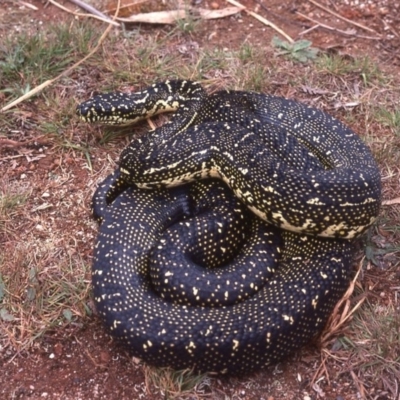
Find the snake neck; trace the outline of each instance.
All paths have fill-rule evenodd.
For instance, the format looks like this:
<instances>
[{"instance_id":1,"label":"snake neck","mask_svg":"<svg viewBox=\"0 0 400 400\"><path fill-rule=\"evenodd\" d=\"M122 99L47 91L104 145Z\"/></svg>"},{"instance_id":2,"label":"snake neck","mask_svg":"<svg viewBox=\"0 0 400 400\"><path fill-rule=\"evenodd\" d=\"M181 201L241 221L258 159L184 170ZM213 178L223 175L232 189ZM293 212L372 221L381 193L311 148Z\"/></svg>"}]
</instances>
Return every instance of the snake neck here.
<instances>
[{"instance_id":1,"label":"snake neck","mask_svg":"<svg viewBox=\"0 0 400 400\"><path fill-rule=\"evenodd\" d=\"M197 82L177 81L167 81L161 84L154 85L145 91L148 95L143 98L147 105L147 112L146 117L155 115L164 112L175 111L169 121L161 126L149 132L144 136L133 140L122 152L120 158L120 167L122 175L128 181L132 181L132 177L127 176L123 171L131 171L135 169L132 160L138 161L138 166L142 165L145 160L147 165L149 160L157 156L160 149L168 143L171 143L185 130L196 123L199 112L203 106L207 95L203 88ZM137 100L130 100L135 103L137 108Z\"/></svg>"}]
</instances>

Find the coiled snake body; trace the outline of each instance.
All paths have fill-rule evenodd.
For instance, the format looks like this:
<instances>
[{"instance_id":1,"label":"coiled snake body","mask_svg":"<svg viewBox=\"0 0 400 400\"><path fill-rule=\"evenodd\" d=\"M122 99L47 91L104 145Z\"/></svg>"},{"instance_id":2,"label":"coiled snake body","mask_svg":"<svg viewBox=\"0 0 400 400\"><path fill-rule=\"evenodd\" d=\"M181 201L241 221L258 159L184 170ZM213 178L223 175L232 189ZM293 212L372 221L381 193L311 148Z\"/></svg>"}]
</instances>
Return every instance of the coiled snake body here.
<instances>
[{"instance_id":1,"label":"coiled snake body","mask_svg":"<svg viewBox=\"0 0 400 400\"><path fill-rule=\"evenodd\" d=\"M199 84L186 81L166 81L132 95L116 94L100 95L79 106L78 113L83 120L120 123L129 119L133 121L168 110L176 110L170 121L142 138L136 139L121 153L119 169L102 183L94 197L94 212L102 220L93 263L93 290L98 311L113 335L127 345L134 355L151 364L218 373L248 372L281 359L303 345L320 331L336 303L346 289L353 245L351 239L357 237L371 225L378 214L380 202L380 179L377 167L368 149L350 129L323 112L286 99L251 92L223 91L208 96Z\"/></svg>"}]
</instances>

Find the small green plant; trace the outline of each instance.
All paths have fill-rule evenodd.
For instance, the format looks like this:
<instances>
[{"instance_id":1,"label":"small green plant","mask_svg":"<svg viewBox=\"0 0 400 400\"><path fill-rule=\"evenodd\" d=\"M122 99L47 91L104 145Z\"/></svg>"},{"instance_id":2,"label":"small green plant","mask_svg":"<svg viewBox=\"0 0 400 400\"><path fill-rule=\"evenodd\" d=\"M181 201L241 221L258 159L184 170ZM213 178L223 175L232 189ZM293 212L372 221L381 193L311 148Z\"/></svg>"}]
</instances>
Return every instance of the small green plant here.
<instances>
[{"instance_id":1,"label":"small green plant","mask_svg":"<svg viewBox=\"0 0 400 400\"><path fill-rule=\"evenodd\" d=\"M31 87L59 74L71 61L71 49L66 42L62 42L54 40L50 40L40 33L33 36L22 35L17 37L16 43L9 43L3 47L0 56L0 68L7 86L3 90L4 94L13 93L16 95L20 95L28 91Z\"/></svg>"},{"instance_id":2,"label":"small green plant","mask_svg":"<svg viewBox=\"0 0 400 400\"><path fill-rule=\"evenodd\" d=\"M250 61L254 60L255 56L256 56L256 52L255 48L248 43L246 41L240 48L238 52L238 56L239 60L243 63L246 63Z\"/></svg>"},{"instance_id":3,"label":"small green plant","mask_svg":"<svg viewBox=\"0 0 400 400\"><path fill-rule=\"evenodd\" d=\"M375 83L378 82L384 83L387 79L378 66L368 55L364 57L358 57L351 61L353 71L357 73L361 78L365 86L370 86Z\"/></svg>"},{"instance_id":4,"label":"small green plant","mask_svg":"<svg viewBox=\"0 0 400 400\"><path fill-rule=\"evenodd\" d=\"M260 92L264 91L268 81L266 77L268 73L268 68L265 63L265 59L266 55L264 50L245 43L232 56L233 60L238 60L236 63L236 71L232 71L232 74L237 80L236 88L243 90L259 91Z\"/></svg>"},{"instance_id":5,"label":"small green plant","mask_svg":"<svg viewBox=\"0 0 400 400\"><path fill-rule=\"evenodd\" d=\"M300 62L305 63L316 58L319 50L316 48L311 47L312 42L307 40L300 40L292 43L282 40L279 37L275 36L272 40L272 45L276 48L280 49L279 55L286 55L295 60Z\"/></svg>"},{"instance_id":6,"label":"small green plant","mask_svg":"<svg viewBox=\"0 0 400 400\"><path fill-rule=\"evenodd\" d=\"M0 320L8 324L7 334L17 341L20 348L29 348L35 340L43 335L50 328L63 324L67 324L78 317L90 315L91 311L87 304L88 298L89 282L87 278L89 267L79 256L72 256L45 268L37 261L41 250L37 249L35 245L22 243L14 249L12 260L8 260L4 264L2 273L0 277ZM49 246L47 254L52 251L52 257L56 256L56 251ZM32 315L35 315L36 324L31 322Z\"/></svg>"},{"instance_id":7,"label":"small green plant","mask_svg":"<svg viewBox=\"0 0 400 400\"><path fill-rule=\"evenodd\" d=\"M8 217L9 218L12 216L16 208L22 206L27 200L29 195L26 193L14 193L16 194L8 193L0 193L0 222Z\"/></svg>"},{"instance_id":8,"label":"small green plant","mask_svg":"<svg viewBox=\"0 0 400 400\"><path fill-rule=\"evenodd\" d=\"M385 371L400 376L400 315L396 309L392 306L385 306L377 304L366 304L355 316L352 326L357 332L358 338L352 342L356 343L354 350L361 356L365 357L366 362L360 365L360 369L367 370L377 376L383 376Z\"/></svg>"},{"instance_id":9,"label":"small green plant","mask_svg":"<svg viewBox=\"0 0 400 400\"><path fill-rule=\"evenodd\" d=\"M339 55L334 54L332 55L326 54L322 54L318 59L317 63L317 67L319 71L338 76L343 75L351 71L351 65L348 59Z\"/></svg>"},{"instance_id":10,"label":"small green plant","mask_svg":"<svg viewBox=\"0 0 400 400\"><path fill-rule=\"evenodd\" d=\"M266 78L265 77L266 73L266 69L264 65L257 63L248 64L246 69L242 69L242 73L240 75L240 87L246 90L248 90L260 92L264 90L266 82Z\"/></svg>"},{"instance_id":11,"label":"small green plant","mask_svg":"<svg viewBox=\"0 0 400 400\"><path fill-rule=\"evenodd\" d=\"M151 382L152 386L158 389L165 399L170 399L181 398L181 396L190 395L197 392L202 392L206 386L211 386L206 374L196 374L189 370L184 370L176 371L169 368L157 368L145 367L146 375L146 379Z\"/></svg>"},{"instance_id":12,"label":"small green plant","mask_svg":"<svg viewBox=\"0 0 400 400\"><path fill-rule=\"evenodd\" d=\"M360 58L355 58L348 56L344 56L337 54L322 54L317 61L317 68L322 72L337 76L340 76L348 74L356 74L361 80L364 86L368 86L377 81L383 81L383 77L381 71L377 66L368 56Z\"/></svg>"},{"instance_id":13,"label":"small green plant","mask_svg":"<svg viewBox=\"0 0 400 400\"><path fill-rule=\"evenodd\" d=\"M398 110L390 111L385 108L381 108L378 110L377 117L378 121L382 123L384 125L389 127L393 130L394 134L400 137L400 110Z\"/></svg>"},{"instance_id":14,"label":"small green plant","mask_svg":"<svg viewBox=\"0 0 400 400\"><path fill-rule=\"evenodd\" d=\"M122 137L125 137L133 134L135 129L131 127L133 126L118 127L114 126L108 127L110 126L106 126L102 131L102 136L99 142L101 144L107 144L116 140Z\"/></svg>"},{"instance_id":15,"label":"small green plant","mask_svg":"<svg viewBox=\"0 0 400 400\"><path fill-rule=\"evenodd\" d=\"M17 97L28 92L33 87L38 85L48 79L54 78L68 67L75 59L77 55L88 52L94 33L92 29L84 24L77 23L73 25L65 24L54 25L46 32L37 32L33 34L24 33L14 36L9 36L0 47L0 76L2 76L2 85L1 92L8 97Z\"/></svg>"},{"instance_id":16,"label":"small green plant","mask_svg":"<svg viewBox=\"0 0 400 400\"><path fill-rule=\"evenodd\" d=\"M232 54L226 52L219 48L215 48L213 51L207 50L203 52L200 56L199 60L197 62L197 69L202 76L211 74L215 72L224 70L228 67L229 61L232 57Z\"/></svg>"},{"instance_id":17,"label":"small green plant","mask_svg":"<svg viewBox=\"0 0 400 400\"><path fill-rule=\"evenodd\" d=\"M185 16L184 18L180 18L176 20L176 26L179 31L184 34L189 34L194 32L198 26L200 22L200 19L194 16L189 8L185 8Z\"/></svg>"}]
</instances>

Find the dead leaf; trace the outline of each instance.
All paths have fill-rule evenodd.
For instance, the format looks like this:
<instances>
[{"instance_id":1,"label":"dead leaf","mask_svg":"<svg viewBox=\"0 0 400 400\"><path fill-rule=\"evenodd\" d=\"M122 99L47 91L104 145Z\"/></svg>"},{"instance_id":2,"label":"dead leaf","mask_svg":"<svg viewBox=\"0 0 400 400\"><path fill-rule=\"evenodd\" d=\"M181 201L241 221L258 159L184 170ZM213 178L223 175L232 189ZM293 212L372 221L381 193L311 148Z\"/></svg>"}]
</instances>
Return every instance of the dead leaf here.
<instances>
[{"instance_id":1,"label":"dead leaf","mask_svg":"<svg viewBox=\"0 0 400 400\"><path fill-rule=\"evenodd\" d=\"M303 90L305 92L312 95L322 94L326 94L330 92L329 91L320 89L320 88L308 86L309 85L302 85L301 87Z\"/></svg>"},{"instance_id":2,"label":"dead leaf","mask_svg":"<svg viewBox=\"0 0 400 400\"><path fill-rule=\"evenodd\" d=\"M144 13L133 15L127 18L117 18L117 20L125 22L137 22L159 24L174 24L177 20L186 18L188 10L189 12L193 11L193 14L197 16L202 19L212 19L223 18L227 16L233 15L241 11L241 8L237 7L225 7L227 8L216 10L211 10L199 8L189 8L176 10L155 12L148 13Z\"/></svg>"}]
</instances>

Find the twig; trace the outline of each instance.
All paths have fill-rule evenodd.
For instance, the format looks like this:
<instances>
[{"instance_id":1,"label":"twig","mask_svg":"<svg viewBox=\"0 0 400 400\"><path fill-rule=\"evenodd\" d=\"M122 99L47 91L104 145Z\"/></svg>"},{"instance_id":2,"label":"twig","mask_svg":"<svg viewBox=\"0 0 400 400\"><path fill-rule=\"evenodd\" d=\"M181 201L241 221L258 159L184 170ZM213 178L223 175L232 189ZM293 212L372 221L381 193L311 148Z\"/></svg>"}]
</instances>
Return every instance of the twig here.
<instances>
[{"instance_id":1,"label":"twig","mask_svg":"<svg viewBox=\"0 0 400 400\"><path fill-rule=\"evenodd\" d=\"M356 273L347 290L335 307L330 317L320 338L321 346L326 347L328 340L330 340L332 336L337 335L340 329L343 325L354 313L360 306L365 301L366 297L363 297L350 311L350 298L353 294L356 282L361 271L364 257L360 262ZM322 370L324 370L329 381L329 376L325 366L325 362L328 357L336 357L325 348L322 349L321 360L322 364L318 368L311 380L311 386L321 376Z\"/></svg>"},{"instance_id":2,"label":"twig","mask_svg":"<svg viewBox=\"0 0 400 400\"><path fill-rule=\"evenodd\" d=\"M317 24L309 28L305 30L304 30L298 34L298 36L302 36L320 27L320 26L321 25Z\"/></svg>"},{"instance_id":3,"label":"twig","mask_svg":"<svg viewBox=\"0 0 400 400\"><path fill-rule=\"evenodd\" d=\"M365 389L363 384L353 371L351 369L350 373L353 379L353 381L360 395L360 398L364 399L366 398L365 393Z\"/></svg>"},{"instance_id":4,"label":"twig","mask_svg":"<svg viewBox=\"0 0 400 400\"><path fill-rule=\"evenodd\" d=\"M112 28L112 24L110 22L109 24L99 39L97 44L93 50L90 53L54 78L46 81L41 84L7 105L0 110L2 113L12 108L18 104L28 99L34 95L40 92L45 88L49 86L62 77L68 74L73 70L84 62L88 59L94 54L95 54L102 44ZM116 11L113 17L113 21L117 15L119 10L120 0L118 0L118 6Z\"/></svg>"},{"instance_id":5,"label":"twig","mask_svg":"<svg viewBox=\"0 0 400 400\"><path fill-rule=\"evenodd\" d=\"M305 15L298 11L296 11L296 14L316 24L318 26L313 27L314 29L318 27L319 27L348 36L352 36L364 39L373 40L378 40L382 39L379 37L375 37L360 35L341 30L337 28L332 27ZM300 35L302 35L308 31L303 31L305 32L300 33Z\"/></svg>"},{"instance_id":6,"label":"twig","mask_svg":"<svg viewBox=\"0 0 400 400\"><path fill-rule=\"evenodd\" d=\"M90 14L85 14L72 11L66 7L65 7L54 0L49 0L50 3L59 8L67 12L79 17L91 17L102 21L119 27L121 25L106 15L79 0L70 0L70 1L83 8L90 12Z\"/></svg>"},{"instance_id":7,"label":"twig","mask_svg":"<svg viewBox=\"0 0 400 400\"><path fill-rule=\"evenodd\" d=\"M39 8L27 2L23 1L19 1L19 3L33 10L37 11L38 9Z\"/></svg>"},{"instance_id":8,"label":"twig","mask_svg":"<svg viewBox=\"0 0 400 400\"><path fill-rule=\"evenodd\" d=\"M298 21L291 19L290 21L289 19L279 14L274 12L270 9L265 6L261 1L262 0L253 0L256 4L260 6L268 15L271 15L283 22L292 25L294 25L302 27L302 23Z\"/></svg>"},{"instance_id":9,"label":"twig","mask_svg":"<svg viewBox=\"0 0 400 400\"><path fill-rule=\"evenodd\" d=\"M101 18L106 20L107 21L112 21L112 19L108 16L99 11L92 6L86 3L81 0L68 0L73 3L92 14L95 15L99 16ZM120 4L116 7L119 9L120 8Z\"/></svg>"},{"instance_id":10,"label":"twig","mask_svg":"<svg viewBox=\"0 0 400 400\"><path fill-rule=\"evenodd\" d=\"M252 11L247 10L247 8L237 1L235 0L225 0L229 3L236 6L241 8L247 13L264 24L272 28L273 29L285 38L288 42L293 43L294 43L294 40L287 34L281 29L270 21L266 19L258 14Z\"/></svg>"},{"instance_id":11,"label":"twig","mask_svg":"<svg viewBox=\"0 0 400 400\"><path fill-rule=\"evenodd\" d=\"M333 11L323 6L314 0L307 0L316 6L340 19L360 28L376 34L377 32L374 30L363 25L348 19Z\"/></svg>"},{"instance_id":12,"label":"twig","mask_svg":"<svg viewBox=\"0 0 400 400\"><path fill-rule=\"evenodd\" d=\"M396 198L390 200L386 200L382 202L382 205L387 205L400 204L400 197Z\"/></svg>"},{"instance_id":13,"label":"twig","mask_svg":"<svg viewBox=\"0 0 400 400\"><path fill-rule=\"evenodd\" d=\"M48 142L46 141L40 141L39 138L44 136L39 136L41 137L36 137L32 139L21 142L15 141L10 139L0 138L0 144L1 146L13 148L18 147L24 146L29 144L33 142L41 144L45 144Z\"/></svg>"},{"instance_id":14,"label":"twig","mask_svg":"<svg viewBox=\"0 0 400 400\"><path fill-rule=\"evenodd\" d=\"M382 22L385 26L385 28L390 30L396 37L400 37L400 36L396 31L396 30L392 28L392 26L387 23L383 18L380 18Z\"/></svg>"},{"instance_id":15,"label":"twig","mask_svg":"<svg viewBox=\"0 0 400 400\"><path fill-rule=\"evenodd\" d=\"M329 0L329 2L334 9L338 12L339 11L337 5L335 4L335 0Z\"/></svg>"},{"instance_id":16,"label":"twig","mask_svg":"<svg viewBox=\"0 0 400 400\"><path fill-rule=\"evenodd\" d=\"M278 27L274 24L268 20L256 13L251 11L247 11L246 9L246 12L261 22L268 26L269 26L284 37L285 37L288 42L290 43L294 43L294 41L291 37Z\"/></svg>"},{"instance_id":17,"label":"twig","mask_svg":"<svg viewBox=\"0 0 400 400\"><path fill-rule=\"evenodd\" d=\"M121 4L120 10L121 8L121 10L129 7L136 6L142 3L149 1L150 0L134 0L134 1L127 4ZM112 8L107 8L103 11L107 12L110 12L115 11L116 8L114 7L110 7Z\"/></svg>"}]
</instances>

